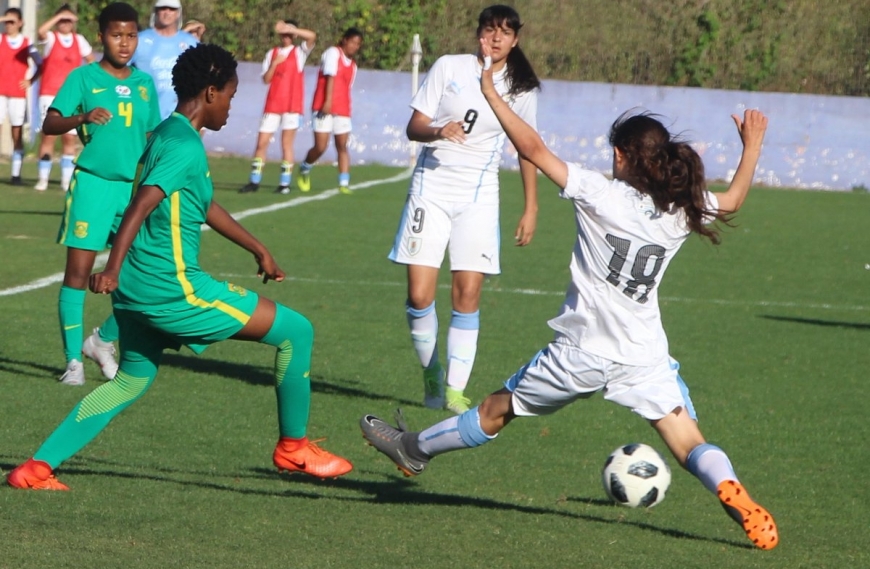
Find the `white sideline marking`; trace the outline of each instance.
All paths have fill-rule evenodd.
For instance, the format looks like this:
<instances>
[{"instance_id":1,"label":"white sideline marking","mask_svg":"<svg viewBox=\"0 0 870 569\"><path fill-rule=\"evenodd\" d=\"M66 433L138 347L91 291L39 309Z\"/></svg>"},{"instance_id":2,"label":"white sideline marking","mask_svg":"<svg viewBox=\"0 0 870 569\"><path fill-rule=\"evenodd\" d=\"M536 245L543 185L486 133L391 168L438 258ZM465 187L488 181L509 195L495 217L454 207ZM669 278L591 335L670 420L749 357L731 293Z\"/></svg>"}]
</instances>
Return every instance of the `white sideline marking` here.
<instances>
[{"instance_id":1,"label":"white sideline marking","mask_svg":"<svg viewBox=\"0 0 870 569\"><path fill-rule=\"evenodd\" d=\"M805 303L778 301L767 301L712 299L701 299L681 297L659 296L661 302L695 303L731 306L748 306L769 307L802 308L847 311L870 311L870 306L856 305L838 305L826 303ZM349 281L334 279L320 279L286 276L285 281L320 284L331 284L345 286L360 286L407 287L407 282L383 281ZM523 295L564 297L566 291L549 291L534 289L515 288L514 289L489 287L484 285L483 290L487 292ZM254 274L216 273L222 278L251 279L258 278ZM452 285L442 284L437 287L442 290L450 290Z\"/></svg>"},{"instance_id":2,"label":"white sideline marking","mask_svg":"<svg viewBox=\"0 0 870 569\"><path fill-rule=\"evenodd\" d=\"M240 220L255 215L272 212L287 208L305 204L310 202L324 200L340 194L339 189L335 188L309 196L302 196L286 201L277 203L262 207L245 210L232 214L233 219ZM24 293L46 287L63 281L64 273L60 272L30 282L23 285L0 290L0 297ZM408 169L388 179L373 180L352 185L349 188L354 191L384 184L392 183L406 179L411 176L413 169ZM98 254L93 265L95 269L103 267L108 259L108 252ZM205 231L210 229L207 225L203 225L201 230Z\"/></svg>"}]
</instances>

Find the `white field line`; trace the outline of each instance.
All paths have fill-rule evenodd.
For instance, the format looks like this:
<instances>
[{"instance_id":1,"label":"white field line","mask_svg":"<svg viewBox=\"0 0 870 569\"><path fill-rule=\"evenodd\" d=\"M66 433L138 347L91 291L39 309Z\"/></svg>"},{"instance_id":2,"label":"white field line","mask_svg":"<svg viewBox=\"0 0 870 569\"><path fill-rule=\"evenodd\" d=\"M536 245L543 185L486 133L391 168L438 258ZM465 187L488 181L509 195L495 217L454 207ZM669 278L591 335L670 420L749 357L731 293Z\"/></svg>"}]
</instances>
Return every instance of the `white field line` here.
<instances>
[{"instance_id":1,"label":"white field line","mask_svg":"<svg viewBox=\"0 0 870 569\"><path fill-rule=\"evenodd\" d=\"M659 301L664 302L692 303L722 305L727 306L747 306L789 308L800 308L854 312L870 311L870 306L858 305L840 305L825 303L807 303L758 300L734 300L707 298L695 298L660 296ZM407 287L407 282L387 281L350 281L335 279L321 279L286 276L285 281L294 282L345 286L392 287ZM487 287L485 283L483 290L487 292L520 295L564 297L566 291L551 291L535 289ZM233 279L256 279L256 275L249 274L219 273L215 276ZM438 288L444 290L449 290L452 286L448 284L441 284Z\"/></svg>"},{"instance_id":2,"label":"white field line","mask_svg":"<svg viewBox=\"0 0 870 569\"><path fill-rule=\"evenodd\" d=\"M272 212L287 208L299 206L311 202L325 200L340 194L339 189L335 188L308 196L302 196L286 201L277 203L262 207L245 210L232 214L233 218L240 220L255 215ZM63 281L64 273L60 272L30 282L23 285L0 290L0 297L24 293L53 285ZM408 169L390 178L369 181L351 185L350 189L354 191L380 185L401 181L409 178L412 173L412 169ZM108 252L98 254L95 260L94 268L98 269L104 266L108 258ZM210 229L207 225L202 225L203 232Z\"/></svg>"}]
</instances>

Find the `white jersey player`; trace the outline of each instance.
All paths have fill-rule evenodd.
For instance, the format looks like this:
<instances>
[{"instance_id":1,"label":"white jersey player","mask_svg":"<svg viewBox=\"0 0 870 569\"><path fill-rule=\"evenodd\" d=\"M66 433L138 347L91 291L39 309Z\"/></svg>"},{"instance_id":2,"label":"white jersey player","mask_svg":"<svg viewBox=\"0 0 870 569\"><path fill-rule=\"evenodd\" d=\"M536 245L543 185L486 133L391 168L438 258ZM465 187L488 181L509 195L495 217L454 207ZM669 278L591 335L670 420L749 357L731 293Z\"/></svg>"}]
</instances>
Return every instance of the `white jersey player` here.
<instances>
[{"instance_id":1,"label":"white jersey player","mask_svg":"<svg viewBox=\"0 0 870 569\"><path fill-rule=\"evenodd\" d=\"M414 345L424 372L424 404L431 408L445 407L457 413L467 411L470 401L464 394L476 354L479 325L479 297L485 275L500 274L499 188L498 171L506 134L479 89L483 58L479 55L445 55L435 62L411 104L413 112L407 128L409 139L425 143L419 155L410 186L409 193L389 257L394 262L407 265L408 281L407 317ZM519 15L509 6L490 6L479 15L478 37L487 38L495 49L491 61L497 91L516 113L534 127L536 119L538 79L518 45ZM438 321L434 303L438 274L445 252L449 251L453 281L453 309L447 339L446 391L444 386L445 372L439 360L437 347ZM525 210L515 232L517 245L523 246L531 242L537 219L537 171L529 161L519 158L525 196Z\"/></svg>"},{"instance_id":2,"label":"white jersey player","mask_svg":"<svg viewBox=\"0 0 870 569\"><path fill-rule=\"evenodd\" d=\"M670 358L657 303L657 287L671 259L692 232L718 242L718 234L709 224L739 210L750 188L768 121L758 110L747 110L742 118L733 116L744 147L740 163L727 191L716 195L707 192L702 161L689 144L674 139L661 122L649 114L623 115L610 128L614 180L562 161L547 148L535 131L511 110L494 87L490 74L484 72L480 87L515 147L563 190L561 196L573 203L577 225L577 239L571 263L572 282L560 315L549 323L556 330L555 339L505 382L505 387L487 397L480 406L415 433L397 429L369 414L360 421L364 436L409 476L421 473L432 457L449 451L476 447L491 441L514 417L546 415L597 392L650 421L678 461L711 491L759 549L773 549L778 543L778 530L770 513L750 498L723 449L706 442L698 426L694 408L676 362Z\"/></svg>"}]
</instances>

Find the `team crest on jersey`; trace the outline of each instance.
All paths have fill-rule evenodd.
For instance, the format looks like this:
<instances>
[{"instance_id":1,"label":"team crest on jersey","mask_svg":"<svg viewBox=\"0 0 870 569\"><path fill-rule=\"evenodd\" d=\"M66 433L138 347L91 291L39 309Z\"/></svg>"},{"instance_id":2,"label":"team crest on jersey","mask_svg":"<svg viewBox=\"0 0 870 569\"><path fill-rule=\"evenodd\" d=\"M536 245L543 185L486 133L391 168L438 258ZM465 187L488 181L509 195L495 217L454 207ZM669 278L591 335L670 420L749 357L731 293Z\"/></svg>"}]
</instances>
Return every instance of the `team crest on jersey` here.
<instances>
[{"instance_id":1,"label":"team crest on jersey","mask_svg":"<svg viewBox=\"0 0 870 569\"><path fill-rule=\"evenodd\" d=\"M130 88L124 85L119 85L115 87L115 91L117 95L123 98L129 98L131 94Z\"/></svg>"},{"instance_id":2,"label":"team crest on jersey","mask_svg":"<svg viewBox=\"0 0 870 569\"><path fill-rule=\"evenodd\" d=\"M414 256L421 250L422 244L422 239L418 237L410 237L408 240L408 247L409 255Z\"/></svg>"},{"instance_id":3,"label":"team crest on jersey","mask_svg":"<svg viewBox=\"0 0 870 569\"><path fill-rule=\"evenodd\" d=\"M190 45L183 41L179 43L179 47L180 51L182 51L186 50L189 46Z\"/></svg>"},{"instance_id":4,"label":"team crest on jersey","mask_svg":"<svg viewBox=\"0 0 870 569\"><path fill-rule=\"evenodd\" d=\"M228 290L239 295L243 297L247 295L247 290L241 286L231 283L227 283Z\"/></svg>"},{"instance_id":5,"label":"team crest on jersey","mask_svg":"<svg viewBox=\"0 0 870 569\"><path fill-rule=\"evenodd\" d=\"M74 233L75 237L82 239L87 237L89 225L88 222L81 221L77 221L75 226Z\"/></svg>"},{"instance_id":6,"label":"team crest on jersey","mask_svg":"<svg viewBox=\"0 0 870 569\"><path fill-rule=\"evenodd\" d=\"M149 97L148 90L145 86L139 86L138 88L139 94L142 100L146 102L148 102L149 101Z\"/></svg>"}]
</instances>

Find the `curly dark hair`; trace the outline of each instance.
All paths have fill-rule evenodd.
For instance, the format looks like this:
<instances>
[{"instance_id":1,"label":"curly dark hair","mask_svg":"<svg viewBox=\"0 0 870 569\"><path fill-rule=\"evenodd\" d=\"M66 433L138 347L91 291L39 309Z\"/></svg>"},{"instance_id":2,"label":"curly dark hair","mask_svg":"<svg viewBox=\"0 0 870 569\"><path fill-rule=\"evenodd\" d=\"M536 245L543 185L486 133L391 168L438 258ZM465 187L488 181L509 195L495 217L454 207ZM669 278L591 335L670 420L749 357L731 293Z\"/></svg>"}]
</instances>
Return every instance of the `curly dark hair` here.
<instances>
[{"instance_id":1,"label":"curly dark hair","mask_svg":"<svg viewBox=\"0 0 870 569\"><path fill-rule=\"evenodd\" d=\"M698 154L688 143L673 136L654 114L646 112L634 114L630 111L618 117L611 127L609 139L611 146L620 150L626 160L628 173L624 181L639 191L650 196L659 210L669 212L673 206L682 209L686 215L689 230L710 239L714 243L719 243L719 233L704 221L715 219L728 223L728 218L717 211L709 210L706 201L706 182L703 162Z\"/></svg>"},{"instance_id":2,"label":"curly dark hair","mask_svg":"<svg viewBox=\"0 0 870 569\"><path fill-rule=\"evenodd\" d=\"M114 2L106 6L100 13L98 18L99 30L102 34L107 30L110 23L115 22L134 22L138 27L138 13L134 7L124 2Z\"/></svg>"},{"instance_id":3,"label":"curly dark hair","mask_svg":"<svg viewBox=\"0 0 870 569\"><path fill-rule=\"evenodd\" d=\"M187 49L179 56L172 71L172 82L180 103L194 98L207 87L212 86L220 90L236 75L237 63L232 54L223 48L214 44L200 43L194 47Z\"/></svg>"}]
</instances>

